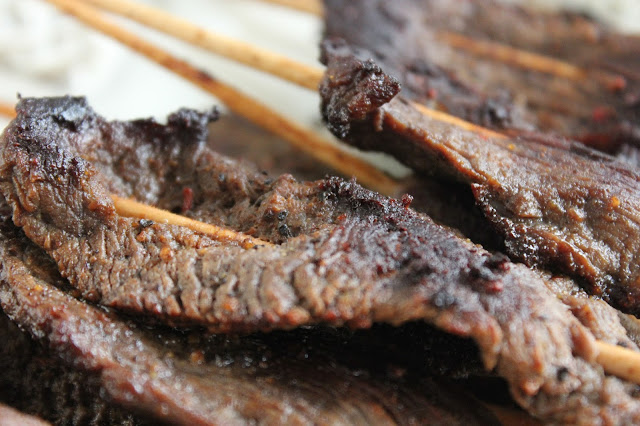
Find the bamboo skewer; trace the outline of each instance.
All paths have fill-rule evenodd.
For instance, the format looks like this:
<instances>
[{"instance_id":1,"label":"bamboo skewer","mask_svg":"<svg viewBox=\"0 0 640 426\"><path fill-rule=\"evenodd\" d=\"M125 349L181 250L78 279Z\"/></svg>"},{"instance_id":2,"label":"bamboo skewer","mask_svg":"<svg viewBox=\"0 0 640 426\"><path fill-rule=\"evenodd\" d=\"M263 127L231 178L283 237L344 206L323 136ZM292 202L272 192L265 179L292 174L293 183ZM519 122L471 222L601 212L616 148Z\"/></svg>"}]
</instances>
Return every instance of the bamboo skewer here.
<instances>
[{"instance_id":1,"label":"bamboo skewer","mask_svg":"<svg viewBox=\"0 0 640 426\"><path fill-rule=\"evenodd\" d=\"M285 56L264 50L248 43L214 33L156 8L147 6L124 0L85 0L85 3L89 3L102 9L127 18L191 44L205 49L211 52L235 61L280 77L285 80L315 91L322 76L322 71L310 66L296 62Z\"/></svg>"},{"instance_id":2,"label":"bamboo skewer","mask_svg":"<svg viewBox=\"0 0 640 426\"><path fill-rule=\"evenodd\" d=\"M262 0L263 2L287 7L288 8L311 14L317 16L324 16L324 7L321 0Z\"/></svg>"},{"instance_id":3,"label":"bamboo skewer","mask_svg":"<svg viewBox=\"0 0 640 426\"><path fill-rule=\"evenodd\" d=\"M412 102L412 106L414 107L424 115L436 120L450 124L454 126L486 137L495 138L506 138L507 136L503 134L467 121L460 118L441 111L432 109L424 105L417 102Z\"/></svg>"},{"instance_id":4,"label":"bamboo skewer","mask_svg":"<svg viewBox=\"0 0 640 426\"><path fill-rule=\"evenodd\" d=\"M591 73L583 68L555 58L512 47L502 43L489 40L479 40L457 33L446 31L440 31L435 34L450 46L466 51L476 56L494 59L500 62L525 69L575 81L585 81L589 78L593 78L607 88L611 88L619 85L620 76L607 72Z\"/></svg>"},{"instance_id":5,"label":"bamboo skewer","mask_svg":"<svg viewBox=\"0 0 640 426\"><path fill-rule=\"evenodd\" d=\"M317 134L291 121L237 90L215 79L206 73L177 58L103 18L94 8L76 0L46 0L64 11L76 17L91 27L117 40L162 66L181 76L220 99L229 109L288 141L293 145L347 176L355 176L360 183L386 195L398 195L402 190L402 186L398 182L366 162L333 145Z\"/></svg>"},{"instance_id":6,"label":"bamboo skewer","mask_svg":"<svg viewBox=\"0 0 640 426\"><path fill-rule=\"evenodd\" d=\"M79 3L75 0L47 0L67 12L77 17L91 26L113 37L162 65L183 76L221 98L231 109L238 108L237 100L231 99L236 96L241 96L241 103L247 102L246 97L223 85L207 75L174 58L167 53L143 41L101 18L92 8ZM640 384L640 352L602 342L596 341L596 348L598 352L595 359L607 373L615 375L629 381ZM114 197L114 201L122 215L130 215L147 218L152 218L146 214L156 212L154 208L131 201ZM482 134L493 134L496 133L440 112L435 113L422 105L419 109L425 114L434 118L447 121L457 126L462 126L470 130L475 129ZM175 216L176 223L186 227L190 219L167 212L162 211L161 221L168 220L169 215ZM223 232L224 238L239 238L244 241L245 235L218 228L215 233ZM248 245L269 244L260 240L252 239ZM283 123L276 119L270 125ZM298 138L300 133L293 131L293 135ZM194 221L199 225L213 226ZM393 182L392 186L397 187L397 183ZM244 112L251 116L255 114ZM292 136L289 132L287 139Z\"/></svg>"},{"instance_id":7,"label":"bamboo skewer","mask_svg":"<svg viewBox=\"0 0 640 426\"><path fill-rule=\"evenodd\" d=\"M117 213L122 216L151 220L155 222L185 227L190 229L210 236L217 240L235 242L240 244L243 248L248 249L257 246L273 246L272 243L241 233L179 215L132 200L111 195Z\"/></svg>"},{"instance_id":8,"label":"bamboo skewer","mask_svg":"<svg viewBox=\"0 0 640 426\"><path fill-rule=\"evenodd\" d=\"M599 351L596 357L596 362L602 366L605 372L616 376L640 385L640 353L629 349L600 341L596 341L596 345Z\"/></svg>"},{"instance_id":9,"label":"bamboo skewer","mask_svg":"<svg viewBox=\"0 0 640 426\"><path fill-rule=\"evenodd\" d=\"M602 72L595 74L591 74L585 69L565 61L548 56L513 47L500 42L489 40L478 40L458 33L447 31L437 31L436 36L452 47L466 51L477 56L494 59L503 63L538 72L578 81L584 80L591 75L607 88L614 87L620 84L620 76L607 72ZM321 0L260 0L266 3L279 4L320 17L324 17L324 8Z\"/></svg>"},{"instance_id":10,"label":"bamboo skewer","mask_svg":"<svg viewBox=\"0 0 640 426\"><path fill-rule=\"evenodd\" d=\"M479 40L456 33L445 31L437 32L437 36L453 47L468 51L478 56L488 57L509 64L523 68L573 80L582 80L586 78L588 74L586 70L569 63L550 57L534 53L519 49L497 42L485 40Z\"/></svg>"},{"instance_id":11,"label":"bamboo skewer","mask_svg":"<svg viewBox=\"0 0 640 426\"><path fill-rule=\"evenodd\" d=\"M207 39L212 43L221 43L209 50L229 59L238 61L253 68L258 69L285 80L316 91L324 75L324 69L320 67L313 67L291 60L287 60L287 70L277 67L264 68L263 64L275 64L281 61L281 56L265 49L259 49L252 46L245 52L235 50L248 44L225 37L216 36ZM194 25L154 8L138 5L128 0L85 0L98 7L155 29L165 34L174 35L182 40L202 47L201 40L207 37L207 31ZM448 114L427 107L419 103L412 103L424 114L434 119L458 126L470 131L493 137L505 137L498 133ZM52 3L70 3L66 0L47 0ZM378 191L388 195L393 193ZM227 46L221 45L229 42ZM302 85L300 79L304 80Z\"/></svg>"},{"instance_id":12,"label":"bamboo skewer","mask_svg":"<svg viewBox=\"0 0 640 426\"><path fill-rule=\"evenodd\" d=\"M15 106L0 102L0 115L2 115L11 118L15 117L16 113L15 112Z\"/></svg>"}]
</instances>

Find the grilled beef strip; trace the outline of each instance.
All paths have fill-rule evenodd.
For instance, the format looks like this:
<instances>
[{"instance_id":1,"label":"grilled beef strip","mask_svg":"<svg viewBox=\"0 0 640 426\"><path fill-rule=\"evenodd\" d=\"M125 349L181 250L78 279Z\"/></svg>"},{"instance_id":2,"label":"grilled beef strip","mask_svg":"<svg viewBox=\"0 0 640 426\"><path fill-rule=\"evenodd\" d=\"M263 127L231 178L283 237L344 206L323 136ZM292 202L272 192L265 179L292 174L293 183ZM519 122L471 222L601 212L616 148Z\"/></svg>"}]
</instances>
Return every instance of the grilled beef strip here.
<instances>
[{"instance_id":1,"label":"grilled beef strip","mask_svg":"<svg viewBox=\"0 0 640 426\"><path fill-rule=\"evenodd\" d=\"M156 328L152 333L141 334L140 326L130 319L124 320L111 313L113 320L133 329L140 337L171 348L158 355L174 359L177 353L181 359L191 361L190 369L204 376L209 370L198 371L204 354L205 363L225 368L228 373L248 382L277 380L286 393L296 394L304 400L304 405L297 403L295 409L317 405L338 405L322 412L322 421L412 424L428 422L439 424L496 424L497 420L484 408L468 397L466 391L460 387L466 383L464 379L454 386L448 380L430 375L453 375L459 377L480 372L482 367L474 344L417 323L397 328L377 326L370 330L352 331L341 329L301 329L294 332L230 337L218 336L203 337L194 332L170 331ZM0 312L0 340L7 343L0 348L0 400L57 424L141 425L149 422L149 407L136 405L134 416L119 405L131 406L116 394L114 402L104 395L113 385L113 379L89 373L76 366L80 358L64 356L64 361L57 358L68 351L66 344L44 349L48 336L36 336L35 342ZM215 123L215 132L207 143L228 154L243 155L271 172L291 170L298 176L321 177L329 171L280 140L260 131L239 117L225 116ZM59 275L52 260L16 230L9 221L9 206L2 200L0 204L4 225L2 238L12 242L10 251L28 266L29 273L57 287L68 289L68 285ZM273 393L269 387L256 386L264 393ZM70 332L66 337L72 342L78 335ZM175 413L165 413L160 420L173 417ZM349 403L345 404L343 392L350 395ZM358 417L354 411L364 411L366 415ZM491 392L499 394L500 388L491 387ZM120 358L119 350L116 346L114 353ZM300 396L300 388L309 393ZM32 325L21 323L28 330ZM233 398L245 399L244 394Z\"/></svg>"},{"instance_id":2,"label":"grilled beef strip","mask_svg":"<svg viewBox=\"0 0 640 426\"><path fill-rule=\"evenodd\" d=\"M0 335L5 343L0 350L0 394L6 402L58 424L140 425L145 424L232 424L256 421L268 424L425 424L496 424L496 419L473 399L445 379L429 377L449 370L449 366L436 359L427 367L431 345L438 344L434 351L445 351L458 363L475 363L473 345L469 342L433 331L423 324L411 324L396 330L377 329L358 332L326 328L310 328L245 336L212 336L197 330L175 330L162 327L151 328L75 298L64 290L68 287L44 252L25 237L5 213L0 225L0 305L7 315L0 313Z\"/></svg>"},{"instance_id":3,"label":"grilled beef strip","mask_svg":"<svg viewBox=\"0 0 640 426\"><path fill-rule=\"evenodd\" d=\"M546 265L571 275L582 281L592 293L602 296L625 312L640 314L640 288L637 284L640 272L637 254L640 247L640 197L638 193L639 176L636 169L586 147L580 143L532 133L515 138L499 137L467 130L424 115L403 98L394 96L399 92L397 82L381 70L373 61L358 59L343 41L327 41L324 45L324 60L328 65L327 75L321 87L323 115L333 133L342 139L362 149L388 152L421 174L439 174L467 183L471 188L478 204L505 241L506 249L510 255L530 265Z\"/></svg>"},{"instance_id":4,"label":"grilled beef strip","mask_svg":"<svg viewBox=\"0 0 640 426\"><path fill-rule=\"evenodd\" d=\"M144 422L137 416L108 400L100 390L99 376L62 362L52 351L44 347L41 336L33 340L29 334L19 329L0 309L0 334L3 344L0 350L0 401L24 412L58 425L140 425L153 423ZM1 408L0 419L5 420Z\"/></svg>"},{"instance_id":5,"label":"grilled beef strip","mask_svg":"<svg viewBox=\"0 0 640 426\"><path fill-rule=\"evenodd\" d=\"M518 131L540 130L582 141L596 148L613 153L626 144L637 145L640 140L640 63L637 59L640 52L640 38L620 35L581 16L565 13L555 14L529 10L491 0L450 2L445 0L355 1L325 0L325 32L328 37L338 37L347 40L350 45L368 50L383 69L402 83L403 96L487 127ZM529 70L477 55L451 45L439 35L442 31L451 31L482 41L493 41L567 61L586 70L586 77L571 79Z\"/></svg>"},{"instance_id":6,"label":"grilled beef strip","mask_svg":"<svg viewBox=\"0 0 640 426\"><path fill-rule=\"evenodd\" d=\"M272 181L206 149L206 124L211 117L186 110L172 116L165 127L150 121L108 123L90 110L81 98L23 99L17 107L18 115L2 136L1 188L13 209L13 219L30 239L50 253L63 273L85 298L110 306L146 314L171 323L201 323L215 330L252 330L295 327L315 323L368 328L373 321L398 324L411 320L426 321L447 332L475 340L486 368L505 378L516 401L533 414L551 422L616 418L623 421L640 419L640 404L632 397L633 386L603 374L601 367L591 364L594 354L593 337L550 291L541 275L472 244L398 202L365 190L354 183L335 178L303 184L286 175ZM165 193L179 193L180 186L189 184L194 196L191 214L197 218L216 218L282 244L246 251L176 227L120 217L115 212L107 193L130 195L168 207L179 204ZM297 225L291 234L275 231L290 219ZM251 222L250 227L228 213L242 205L241 217ZM274 221L273 213L285 207L289 213Z\"/></svg>"},{"instance_id":7,"label":"grilled beef strip","mask_svg":"<svg viewBox=\"0 0 640 426\"><path fill-rule=\"evenodd\" d=\"M335 171L327 169L305 153L300 152L289 144L260 130L249 122L237 116L225 115L213 124L210 132L209 145L212 149L228 156L245 158L270 174L275 175L290 171L298 179L315 180ZM414 210L425 213L438 222L453 226L477 243L481 242L482 247L499 247L500 236L495 232L479 210L477 214L472 194L468 186L462 183L438 180L425 176L416 175L404 180L405 189L413 198L411 206ZM599 340L630 348L637 349L640 342L640 321L615 309L598 297L589 295L573 280L549 277L545 280L549 288L594 335Z\"/></svg>"},{"instance_id":8,"label":"grilled beef strip","mask_svg":"<svg viewBox=\"0 0 640 426\"><path fill-rule=\"evenodd\" d=\"M249 122L237 116L227 115L220 117L212 126L208 145L214 150L228 156L245 158L270 174L275 175L290 171L297 179L314 180L336 171L327 169L307 154L300 152L289 144L260 130ZM424 213L440 223L445 223L456 228L475 242L481 242L482 247L497 247L501 238L491 227L480 211L476 216L473 196L468 186L462 183L433 179L427 176L415 175L403 180L406 190L413 198L411 206L414 210ZM640 321L613 308L599 297L588 295L575 281L558 277L549 277L545 280L549 288L594 335L599 340L630 348L637 349L640 342Z\"/></svg>"}]
</instances>

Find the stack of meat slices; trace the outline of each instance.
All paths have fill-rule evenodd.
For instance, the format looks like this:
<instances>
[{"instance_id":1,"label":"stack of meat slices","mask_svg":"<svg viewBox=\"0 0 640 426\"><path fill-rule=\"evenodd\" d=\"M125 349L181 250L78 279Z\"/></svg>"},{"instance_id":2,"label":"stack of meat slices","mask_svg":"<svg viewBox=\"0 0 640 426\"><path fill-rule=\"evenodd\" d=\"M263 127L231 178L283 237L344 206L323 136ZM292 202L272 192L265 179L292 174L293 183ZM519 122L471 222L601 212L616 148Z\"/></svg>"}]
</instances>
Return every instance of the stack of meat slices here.
<instances>
[{"instance_id":1,"label":"stack of meat slices","mask_svg":"<svg viewBox=\"0 0 640 426\"><path fill-rule=\"evenodd\" d=\"M170 116L165 126L150 120L108 123L79 98L22 99L0 142L0 307L0 330L8 343L1 352L0 394L5 402L56 423L150 424L303 423L497 423L493 413L465 390L489 383L506 388L517 405L547 423L640 423L640 407L636 385L606 374L597 362L597 339L638 351L638 321L581 290L578 283L626 311L639 312L637 253L639 207L636 171L577 143L521 131L544 121L528 119L515 126L517 137L473 133L425 117L399 94L398 81L344 42L325 42L323 58L330 68L321 90L324 117L338 137L364 148L390 151L418 171L452 177L469 187L485 218L495 226L498 245L528 267L475 244L412 208L410 195L394 201L338 177L320 178L312 164L301 159L294 167L316 180L299 181L287 173L278 177L217 153L215 149L235 142L237 127L226 143L216 135L217 114L182 110ZM128 197L263 240L264 244L249 248L174 225L120 215L112 197ZM425 196L413 205L461 224L471 217L462 205ZM390 5L374 7L400 27L407 22ZM488 97L481 98L493 118L504 116ZM259 154L258 163L282 166L281 162ZM570 277L559 276L527 266L549 267ZM425 64L418 73L441 75ZM569 114L569 129L581 129ZM627 88L613 84L614 93Z\"/></svg>"},{"instance_id":2,"label":"stack of meat slices","mask_svg":"<svg viewBox=\"0 0 640 426\"><path fill-rule=\"evenodd\" d=\"M208 126L214 115L185 110L172 115L165 126L152 121L106 122L78 98L24 99L17 106L18 115L3 134L0 185L4 199L0 303L7 317L39 342L35 346L4 322L15 348L7 358L21 367L5 370L6 384L27 410L38 412L57 422L85 419L197 423L242 421L421 422L438 418L444 423L492 421L483 408L430 377L434 375L491 372L504 380L515 399L532 413L548 420L567 421L614 417L634 421L640 418L640 404L634 398L635 386L605 374L594 362L594 337L636 348L613 308L575 292L570 281L547 276L490 253L409 208L409 202L385 198L338 177L300 183L288 174L274 178L214 152L207 144ZM234 243L221 242L181 227L119 216L109 194L131 197L199 219L233 228L276 244L247 250ZM581 311L590 321L581 321L571 311ZM236 332L253 333L244 337L226 337ZM296 329L262 334L255 333L275 329ZM445 339L435 328L456 337ZM12 353L27 353L17 360Z\"/></svg>"},{"instance_id":3,"label":"stack of meat slices","mask_svg":"<svg viewBox=\"0 0 640 426\"><path fill-rule=\"evenodd\" d=\"M640 77L639 70L640 37L624 36L582 15L534 11L496 0L450 2L446 0L352 1L324 0L326 37L345 39L352 46L367 50L370 57L403 85L403 96L487 127L518 132L525 130L543 131L581 141L598 149L614 154L638 146L640 131Z\"/></svg>"},{"instance_id":4,"label":"stack of meat slices","mask_svg":"<svg viewBox=\"0 0 640 426\"><path fill-rule=\"evenodd\" d=\"M372 226L357 218L333 219L352 210L351 203L372 203L373 213L384 206L391 218L406 209L400 202L388 201L350 183L335 179L301 184L288 175L272 177L250 165L215 153L210 146L238 148L239 141L264 153L252 151L264 165L282 163L265 157L265 142L284 155L283 144L228 118L207 128L216 115L182 111L171 117L167 126L147 120L109 123L92 112L82 99L24 99L18 107L19 115L3 135L3 188L0 293L3 337L1 387L4 401L58 424L154 424L158 421L187 424L222 424L259 421L270 423L391 423L494 424L496 417L448 378L483 370L478 352L471 340L453 337L417 321L398 327L363 324L371 308L357 306L355 281L347 279L354 269L343 256L348 256L349 233ZM130 196L171 209L189 208L183 214L228 224L284 244L276 253L248 252L232 244L224 245L174 226L116 217L109 213L82 231L80 222L96 219L99 192ZM276 328L276 314L259 323L254 321L256 310L273 311L273 303L290 303L292 308L319 309L305 303L304 292L320 291L316 304L328 301L318 325L264 334L210 334L196 323L214 327L213 317L235 316L226 328L248 330ZM41 206L21 218L26 199L13 191L10 179L26 173L38 188L27 197ZM323 292L313 279L305 277L305 270L322 264L335 275ZM114 276L92 278L94 287L82 289L80 281L105 263ZM190 318L189 299L196 293L199 309L210 310L211 320ZM324 171L297 155L296 165L302 173L324 175ZM358 308L363 315L351 329L330 327L323 324L340 324ZM294 273L301 275L298 300L285 294ZM201 276L201 290L189 293L188 269ZM135 296L145 299L138 309L116 310ZM179 313L166 312L159 306L171 298L179 302ZM108 301L103 285L119 290L124 299ZM125 221L115 233L103 228L114 220ZM300 227L333 228L310 236ZM22 169L16 164L23 147L28 158ZM151 240L170 249L163 254L154 251ZM324 208L312 219L310 201ZM167 279L176 272L174 290L161 294L171 283ZM320 247L317 258L308 258L309 246ZM169 328L166 323L189 322L191 327ZM208 290L219 294L207 302L202 299ZM56 252L75 265L68 270ZM184 193L193 192L192 202L186 207ZM264 256L278 267L268 272ZM143 276L151 271L159 272L158 279ZM39 208L59 211L55 218ZM121 244L139 246L136 254ZM243 210L252 217L243 219L238 213ZM332 199L345 191L345 200ZM240 307L241 298L253 304ZM362 292L375 290L371 283ZM383 249L379 262L386 263ZM182 256L189 251L192 262Z\"/></svg>"}]
</instances>

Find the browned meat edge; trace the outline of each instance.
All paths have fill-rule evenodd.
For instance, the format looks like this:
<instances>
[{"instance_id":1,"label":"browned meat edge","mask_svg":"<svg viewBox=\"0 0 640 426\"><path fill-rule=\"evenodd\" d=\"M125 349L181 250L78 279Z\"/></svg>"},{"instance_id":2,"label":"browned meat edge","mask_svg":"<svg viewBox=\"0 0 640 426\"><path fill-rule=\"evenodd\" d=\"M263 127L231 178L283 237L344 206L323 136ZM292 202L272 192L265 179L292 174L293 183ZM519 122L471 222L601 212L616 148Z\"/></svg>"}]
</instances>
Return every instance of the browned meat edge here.
<instances>
[{"instance_id":1,"label":"browned meat edge","mask_svg":"<svg viewBox=\"0 0 640 426\"><path fill-rule=\"evenodd\" d=\"M0 391L13 392L8 401L59 424L155 424L159 421L182 424L223 424L258 421L270 424L421 424L428 421L438 424L495 424L496 420L482 407L464 393L440 379L431 379L425 363L429 358L411 360L412 354L423 353L436 343L456 358L461 350L459 362L473 363L473 348L463 342L449 341L418 327L354 334L329 329L307 330L240 337L210 336L200 330L185 331L146 327L75 299L58 288L66 286L42 251L25 238L4 214L0 230L0 304L12 320L34 338L33 342L4 316L0 316L0 336L5 338L0 354L0 365L11 370L0 372ZM386 344L373 343L386 336Z\"/></svg>"},{"instance_id":2,"label":"browned meat edge","mask_svg":"<svg viewBox=\"0 0 640 426\"><path fill-rule=\"evenodd\" d=\"M489 137L425 116L402 98L391 96L381 100L379 93L388 93L382 87L397 87L396 82L370 61L362 61L351 54L343 42L327 42L324 46L329 69L321 90L323 101L323 114L333 132L344 140L364 149L389 152L419 172L441 174L469 184L478 204L503 238L508 254L528 264L548 266L576 277L593 293L601 295L616 306L629 313L640 313L640 287L636 284L640 274L640 262L636 259L640 248L640 196L638 189L640 177L635 169L577 143L535 134L524 135L516 139ZM368 101L368 92L373 92L372 101Z\"/></svg>"},{"instance_id":3,"label":"browned meat edge","mask_svg":"<svg viewBox=\"0 0 640 426\"><path fill-rule=\"evenodd\" d=\"M621 35L581 16L568 13L551 13L532 10L491 0L466 0L454 2L445 0L353 1L325 0L325 34L329 37L341 37L353 45L368 50L387 73L399 79L403 86L403 96L479 124L497 129L539 130L573 138L609 152L616 152L627 144L636 146L640 140L640 60L640 38ZM452 46L439 34L444 31L462 34L478 41L491 41L566 61L587 70L585 78L565 78L518 67Z\"/></svg>"},{"instance_id":4,"label":"browned meat edge","mask_svg":"<svg viewBox=\"0 0 640 426\"><path fill-rule=\"evenodd\" d=\"M3 135L2 190L12 206L14 222L57 261L59 269L84 296L103 304L173 322L200 322L216 329L288 328L317 322L367 328L373 322L399 323L421 319L451 333L475 339L486 366L506 379L516 400L534 414L548 420L573 420L616 415L623 419L636 419L638 408L625 383L603 375L600 368L589 363L593 356L592 337L549 290L540 275L466 242L395 200L387 199L338 178L301 184L286 175L270 182L207 150L202 143L208 118L186 110L171 117L166 127L150 122L108 123L93 113L81 99L25 99L18 105L18 117ZM276 247L245 251L178 228L118 217L108 197L108 191L136 191L143 175L147 203L156 200L166 208L163 189L189 183L194 193L192 216L228 218L228 212L240 204L253 233L282 243ZM273 222L273 212L288 205L286 218L302 225L289 235L282 235L280 222ZM145 173L129 175L117 173L134 165ZM217 205L213 193L234 203ZM230 173L220 178L220 166Z\"/></svg>"}]
</instances>

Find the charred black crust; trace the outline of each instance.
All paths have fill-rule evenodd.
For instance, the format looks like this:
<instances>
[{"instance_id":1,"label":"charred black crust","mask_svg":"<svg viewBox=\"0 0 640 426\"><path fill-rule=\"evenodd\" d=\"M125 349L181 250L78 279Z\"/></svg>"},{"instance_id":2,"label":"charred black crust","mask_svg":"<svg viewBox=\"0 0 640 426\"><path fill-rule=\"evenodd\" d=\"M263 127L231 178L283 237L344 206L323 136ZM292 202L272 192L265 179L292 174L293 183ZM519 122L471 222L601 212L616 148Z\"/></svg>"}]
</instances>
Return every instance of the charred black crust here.
<instances>
[{"instance_id":1,"label":"charred black crust","mask_svg":"<svg viewBox=\"0 0 640 426\"><path fill-rule=\"evenodd\" d=\"M355 57L353 52L343 40L337 39L330 39L324 41L321 47L321 61L332 69L331 73L326 73L320 85L320 92L323 103L321 109L323 113L323 118L331 131L339 137L344 137L350 132L350 122L362 120L370 114L374 113L378 108L388 102L399 93L401 88L399 82L394 78L384 73L381 68L370 59L363 60ZM367 54L361 51L362 56Z\"/></svg>"},{"instance_id":2,"label":"charred black crust","mask_svg":"<svg viewBox=\"0 0 640 426\"><path fill-rule=\"evenodd\" d=\"M79 135L60 125L52 131L67 137L58 139L59 155L75 160L83 156L93 159L89 165L100 171L100 179L73 184L66 169L50 170L48 185L24 177L28 172L41 170L25 145L13 146L24 157L0 180L3 193L10 199L26 194L50 200L72 200L53 209L45 202L21 211L11 202L24 234L46 251L81 296L98 304L172 326L202 326L218 332L251 332L326 324L359 329L386 322L396 325L417 320L433 324L445 332L474 340L485 366L503 376L525 407L568 389L580 396L575 401L591 400L597 409L606 397L599 394L603 379L586 360L591 347L590 335L547 288L546 277L478 247L406 206L408 200L392 200L337 177L314 182L298 182L286 174L266 184L267 176L199 146L201 141L183 139L202 137L198 131L182 132L180 126L200 126L198 119L190 117L164 127L147 121L131 124L98 120ZM174 188L180 207L184 185L194 190L194 203L188 214L217 221L233 216L237 227L255 235L268 237L276 244L246 251L232 243L216 241L183 228L158 223L145 228L138 220L90 213L100 195L115 191L150 198L152 203L165 205L163 190ZM560 384L556 369L539 369L547 364L567 366L569 371ZM536 394L522 395L522 388L532 381L542 384ZM27 288L20 297L39 298L39 303L55 302ZM156 192L140 191L140 181ZM86 233L71 232L75 227L85 227ZM29 314L16 306L16 314ZM84 224L93 215L92 227ZM15 161L5 155L3 162ZM155 168L144 168L151 161ZM120 147L128 151L121 157Z\"/></svg>"},{"instance_id":3,"label":"charred black crust","mask_svg":"<svg viewBox=\"0 0 640 426\"><path fill-rule=\"evenodd\" d=\"M392 2L377 0L325 0L325 38L341 37L354 47L370 51L373 58L386 72L399 79L403 87L403 96L426 105L440 108L451 114L483 126L504 130L537 130L566 136L609 153L614 153L628 145L637 147L640 141L639 120L640 79L637 71L637 58L640 48L637 38L616 33L606 26L578 15L567 13L549 13L489 0L478 2L466 1L463 6L449 2L428 0L400 0ZM525 67L508 67L500 60L468 52L453 45L441 34L451 31L474 40L495 42L562 60L586 69L590 76L589 81L567 79L566 84L571 90L551 90L542 98L531 88L555 87L554 76L533 72ZM590 84L600 79L599 74L608 75L605 82ZM551 111L559 111L550 118Z\"/></svg>"},{"instance_id":4,"label":"charred black crust","mask_svg":"<svg viewBox=\"0 0 640 426\"><path fill-rule=\"evenodd\" d=\"M636 169L578 142L559 137L530 132L521 132L511 138L495 138L448 124L422 114L398 96L382 107L363 116L349 116L350 121L337 136L360 148L388 152L423 175L435 173L445 178L466 182L472 188L477 204L504 242L506 251L517 261L569 274L593 294L600 295L617 307L629 313L640 313L640 290L637 279L640 273L635 247L640 239L640 225L637 214L640 204L637 188L640 177ZM341 106L356 104L367 96L358 94L358 76L354 75L349 90L327 86L324 117L332 118L331 109L338 105L333 96L340 98ZM328 73L343 73L344 86L349 85L348 70L358 75L358 67L343 66L349 61L329 62ZM352 54L351 62L357 63L358 59ZM344 45L339 55L346 55Z\"/></svg>"}]
</instances>

